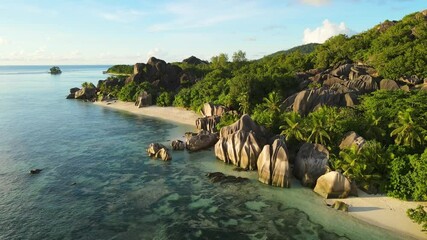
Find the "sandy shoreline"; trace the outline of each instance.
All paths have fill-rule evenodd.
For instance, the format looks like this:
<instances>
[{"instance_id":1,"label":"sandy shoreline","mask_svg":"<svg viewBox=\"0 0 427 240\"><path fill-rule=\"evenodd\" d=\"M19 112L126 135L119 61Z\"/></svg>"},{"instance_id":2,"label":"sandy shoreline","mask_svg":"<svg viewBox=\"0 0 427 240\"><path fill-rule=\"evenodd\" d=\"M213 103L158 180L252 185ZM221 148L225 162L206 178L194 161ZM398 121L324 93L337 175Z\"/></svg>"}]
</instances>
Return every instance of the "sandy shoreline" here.
<instances>
[{"instance_id":1,"label":"sandy shoreline","mask_svg":"<svg viewBox=\"0 0 427 240\"><path fill-rule=\"evenodd\" d=\"M152 106L140 108L136 107L133 102L126 102L118 101L104 102L106 101L100 102L98 101L93 104L118 110L129 112L138 115L147 116L157 118L164 120L192 126L194 127L196 119L201 117L201 115L195 113L195 112L188 110L175 107L164 107Z\"/></svg>"},{"instance_id":2,"label":"sandy shoreline","mask_svg":"<svg viewBox=\"0 0 427 240\"><path fill-rule=\"evenodd\" d=\"M359 190L359 197L352 197L345 199L327 199L326 203L332 203L336 200L342 201L350 205L349 211L349 215L368 223L392 231L407 235L416 239L427 239L427 233L421 231L421 226L412 222L407 216L405 211L409 208L416 208L419 204L427 206L427 202L411 202L403 201L382 195L369 195ZM195 120L202 116L192 111L173 107L161 107L153 106L141 108L137 108L132 102L127 102L115 101L113 102L95 102L95 104L105 107L128 112L135 114L153 117L168 121L171 121L188 125L195 126Z\"/></svg>"},{"instance_id":3,"label":"sandy shoreline","mask_svg":"<svg viewBox=\"0 0 427 240\"><path fill-rule=\"evenodd\" d=\"M406 212L407 208L415 208L419 205L427 206L427 202L412 202L404 201L382 195L370 195L360 190L358 191L359 197L351 197L344 199L327 199L326 203L332 203L336 200L339 200L349 204L349 215L373 225L392 231L399 232L417 239L427 239L427 233L420 231L422 230L421 226L413 222L407 217Z\"/></svg>"}]
</instances>

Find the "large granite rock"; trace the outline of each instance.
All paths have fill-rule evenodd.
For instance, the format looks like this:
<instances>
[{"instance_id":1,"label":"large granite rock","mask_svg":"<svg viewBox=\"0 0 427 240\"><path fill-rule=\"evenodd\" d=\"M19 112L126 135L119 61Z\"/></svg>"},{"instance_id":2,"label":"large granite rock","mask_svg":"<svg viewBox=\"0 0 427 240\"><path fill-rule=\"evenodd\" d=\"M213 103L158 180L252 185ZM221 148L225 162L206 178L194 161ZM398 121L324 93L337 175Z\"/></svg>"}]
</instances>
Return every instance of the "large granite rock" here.
<instances>
[{"instance_id":1,"label":"large granite rock","mask_svg":"<svg viewBox=\"0 0 427 240\"><path fill-rule=\"evenodd\" d=\"M338 172L334 171L327 173L318 178L314 191L315 192L325 198L346 198L349 194L351 191L351 184L350 182L345 176Z\"/></svg>"},{"instance_id":2,"label":"large granite rock","mask_svg":"<svg viewBox=\"0 0 427 240\"><path fill-rule=\"evenodd\" d=\"M358 93L363 94L372 92L378 90L379 88L377 83L373 77L369 75L360 75L355 79L348 81L344 82L344 86L348 87L348 88L356 90Z\"/></svg>"},{"instance_id":3,"label":"large granite rock","mask_svg":"<svg viewBox=\"0 0 427 240\"><path fill-rule=\"evenodd\" d=\"M329 163L329 152L324 146L320 144L304 143L298 152L294 164L294 174L296 178L300 180L303 186L314 187L318 178L329 171L328 161Z\"/></svg>"},{"instance_id":4,"label":"large granite rock","mask_svg":"<svg viewBox=\"0 0 427 240\"><path fill-rule=\"evenodd\" d=\"M151 94L147 93L146 91L142 91L138 96L136 102L135 101L135 106L137 106L139 108L149 106L153 105L152 104L152 98Z\"/></svg>"},{"instance_id":5,"label":"large granite rock","mask_svg":"<svg viewBox=\"0 0 427 240\"><path fill-rule=\"evenodd\" d=\"M267 135L265 129L259 126L247 115L243 115L238 121L228 126L221 128L220 133L220 139L215 146L215 155L221 160L227 163L233 164L246 170L255 170L257 167L257 160L262 148L266 144Z\"/></svg>"},{"instance_id":6,"label":"large granite rock","mask_svg":"<svg viewBox=\"0 0 427 240\"><path fill-rule=\"evenodd\" d=\"M337 77L341 77L348 78L349 75L353 66L353 64L345 64L338 67L331 71L331 74Z\"/></svg>"},{"instance_id":7,"label":"large granite rock","mask_svg":"<svg viewBox=\"0 0 427 240\"><path fill-rule=\"evenodd\" d=\"M74 93L75 97L75 99L90 100L95 99L96 97L96 88L92 88L84 87L83 88L79 90Z\"/></svg>"},{"instance_id":8,"label":"large granite rock","mask_svg":"<svg viewBox=\"0 0 427 240\"><path fill-rule=\"evenodd\" d=\"M205 103L200 111L201 113L204 117L215 116L222 116L226 111L227 113L227 108L221 105L217 105L210 103Z\"/></svg>"},{"instance_id":9,"label":"large granite rock","mask_svg":"<svg viewBox=\"0 0 427 240\"><path fill-rule=\"evenodd\" d=\"M353 146L354 146L358 149L360 149L366 142L366 140L353 131L349 131L351 132L346 133L339 146L339 147L341 150L345 148L350 148Z\"/></svg>"},{"instance_id":10,"label":"large granite rock","mask_svg":"<svg viewBox=\"0 0 427 240\"><path fill-rule=\"evenodd\" d=\"M384 79L380 81L380 89L383 90L399 90L400 88L398 84L393 80L388 79Z\"/></svg>"},{"instance_id":11,"label":"large granite rock","mask_svg":"<svg viewBox=\"0 0 427 240\"><path fill-rule=\"evenodd\" d=\"M292 108L294 112L298 112L302 115L306 115L311 112L323 106L347 106L350 104L354 104L354 100L351 98L355 97L351 95L346 96L347 93L341 93L331 89L322 88L318 89L306 90L297 93L295 97L291 96L294 100L291 104L292 104ZM347 97L348 98L352 99L352 101L348 101ZM291 102L287 100L288 104Z\"/></svg>"},{"instance_id":12,"label":"large granite rock","mask_svg":"<svg viewBox=\"0 0 427 240\"><path fill-rule=\"evenodd\" d=\"M157 143L151 143L146 150L146 151L150 157L159 158L163 160L163 161L167 161L172 159L171 155L169 154L168 150L164 145Z\"/></svg>"},{"instance_id":13,"label":"large granite rock","mask_svg":"<svg viewBox=\"0 0 427 240\"><path fill-rule=\"evenodd\" d=\"M198 130L202 130L206 131L211 132L211 133L216 132L216 126L219 122L221 118L218 116L205 116L207 117L199 118L196 121L196 127Z\"/></svg>"},{"instance_id":14,"label":"large granite rock","mask_svg":"<svg viewBox=\"0 0 427 240\"><path fill-rule=\"evenodd\" d=\"M262 150L257 160L258 173L259 181L273 186L284 187L290 187L291 181L290 167L288 159L288 154L287 149L285 143L282 139L276 139L272 145L265 145Z\"/></svg>"},{"instance_id":15,"label":"large granite rock","mask_svg":"<svg viewBox=\"0 0 427 240\"><path fill-rule=\"evenodd\" d=\"M213 146L217 143L218 139L218 135L214 133L211 133L207 131L201 131L196 135L189 135L187 136L186 145L187 149L191 151L196 151L209 148Z\"/></svg>"},{"instance_id":16,"label":"large granite rock","mask_svg":"<svg viewBox=\"0 0 427 240\"><path fill-rule=\"evenodd\" d=\"M407 84L411 85L415 85L419 84L423 82L423 79L420 79L418 76L414 75L413 75L411 76L402 77L398 80L400 81Z\"/></svg>"}]
</instances>

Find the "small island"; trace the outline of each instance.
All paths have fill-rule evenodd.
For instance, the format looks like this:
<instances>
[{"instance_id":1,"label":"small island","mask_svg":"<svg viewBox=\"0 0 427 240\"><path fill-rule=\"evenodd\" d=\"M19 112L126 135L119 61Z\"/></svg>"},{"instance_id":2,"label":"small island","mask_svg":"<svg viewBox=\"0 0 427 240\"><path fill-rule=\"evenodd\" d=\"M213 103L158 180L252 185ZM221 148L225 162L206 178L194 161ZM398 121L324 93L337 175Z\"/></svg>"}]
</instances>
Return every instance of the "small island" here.
<instances>
[{"instance_id":1,"label":"small island","mask_svg":"<svg viewBox=\"0 0 427 240\"><path fill-rule=\"evenodd\" d=\"M51 67L50 70L50 74L55 75L61 74L62 73L61 69L57 66L53 66L55 67Z\"/></svg>"}]
</instances>

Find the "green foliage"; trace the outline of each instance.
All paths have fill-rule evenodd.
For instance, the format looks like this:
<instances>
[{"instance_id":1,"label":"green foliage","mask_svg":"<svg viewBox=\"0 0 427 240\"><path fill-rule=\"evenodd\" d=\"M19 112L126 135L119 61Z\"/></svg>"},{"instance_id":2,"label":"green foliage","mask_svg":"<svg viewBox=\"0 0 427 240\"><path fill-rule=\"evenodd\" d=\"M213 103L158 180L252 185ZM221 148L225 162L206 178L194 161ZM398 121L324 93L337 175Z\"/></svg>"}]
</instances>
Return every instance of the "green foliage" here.
<instances>
[{"instance_id":1,"label":"green foliage","mask_svg":"<svg viewBox=\"0 0 427 240\"><path fill-rule=\"evenodd\" d=\"M285 136L286 141L293 141L291 140L301 141L305 139L305 133L303 128L302 119L302 118L298 113L294 112L288 112L284 114L283 115L283 119L285 120L285 124L280 127L281 131L282 129L281 135Z\"/></svg>"},{"instance_id":2,"label":"green foliage","mask_svg":"<svg viewBox=\"0 0 427 240\"><path fill-rule=\"evenodd\" d=\"M265 126L271 130L275 133L279 133L278 129L280 125L280 110L281 112L280 106L281 98L279 94L274 91L270 93L269 92L268 97L264 97L262 103L257 105L251 117L259 124Z\"/></svg>"},{"instance_id":3,"label":"green foliage","mask_svg":"<svg viewBox=\"0 0 427 240\"><path fill-rule=\"evenodd\" d=\"M50 68L50 74L57 75L55 74L60 74L62 73L61 69L57 66L54 66Z\"/></svg>"},{"instance_id":4,"label":"green foliage","mask_svg":"<svg viewBox=\"0 0 427 240\"><path fill-rule=\"evenodd\" d=\"M216 125L216 129L219 131L222 127L228 126L232 124L238 120L239 120L239 116L237 114L231 113L225 113L225 114L221 116L220 122Z\"/></svg>"},{"instance_id":5,"label":"green foliage","mask_svg":"<svg viewBox=\"0 0 427 240\"><path fill-rule=\"evenodd\" d=\"M89 82L84 82L84 84L83 82L81 86L85 88L92 88L90 89L95 88L96 88L94 84Z\"/></svg>"},{"instance_id":6,"label":"green foliage","mask_svg":"<svg viewBox=\"0 0 427 240\"><path fill-rule=\"evenodd\" d=\"M387 173L388 159L385 153L386 152L383 146L378 142L372 140L366 142L360 150L356 145L339 151L339 158L334 159L332 162L333 168L342 170L344 175L356 181L357 184L364 189L371 192L376 192L379 190L384 188L386 180L385 177Z\"/></svg>"},{"instance_id":7,"label":"green foliage","mask_svg":"<svg viewBox=\"0 0 427 240\"><path fill-rule=\"evenodd\" d=\"M417 75L420 76L427 76L427 23L422 13L414 13L405 17L400 21L394 23L387 21L380 25L376 26L370 30L354 36L350 37L343 35L339 35L331 38L321 45L317 47L313 54L315 61L315 66L319 68L328 68L341 61L349 59L355 62L362 61L372 66L379 71L380 75L386 78L397 79L403 76Z\"/></svg>"},{"instance_id":8,"label":"green foliage","mask_svg":"<svg viewBox=\"0 0 427 240\"><path fill-rule=\"evenodd\" d=\"M229 59L227 54L223 53L222 53L217 56L213 56L211 59L211 61L213 68L217 69L220 68L227 68L228 61Z\"/></svg>"},{"instance_id":9,"label":"green foliage","mask_svg":"<svg viewBox=\"0 0 427 240\"><path fill-rule=\"evenodd\" d=\"M420 205L418 205L416 209L412 209L412 208L407 210L407 214L410 219L414 222L419 224L423 226L422 227L423 231L427 231L427 213L424 209L424 206Z\"/></svg>"},{"instance_id":10,"label":"green foliage","mask_svg":"<svg viewBox=\"0 0 427 240\"><path fill-rule=\"evenodd\" d=\"M246 56L246 52L244 52L241 50L238 51L234 53L233 54L232 58L233 62L246 62L247 60Z\"/></svg>"},{"instance_id":11,"label":"green foliage","mask_svg":"<svg viewBox=\"0 0 427 240\"><path fill-rule=\"evenodd\" d=\"M142 91L146 90L147 86L142 85L138 85L133 82L127 84L118 92L118 96L119 100L124 101L135 102L139 93Z\"/></svg>"},{"instance_id":12,"label":"green foliage","mask_svg":"<svg viewBox=\"0 0 427 240\"><path fill-rule=\"evenodd\" d=\"M134 66L132 65L115 65L107 69L107 73L116 74L130 75L133 74L133 70Z\"/></svg>"},{"instance_id":13,"label":"green foliage","mask_svg":"<svg viewBox=\"0 0 427 240\"><path fill-rule=\"evenodd\" d=\"M387 187L389 196L405 199L425 201L427 200L427 148L422 155L416 154L410 154L410 147L390 146L388 151L390 154L391 161L390 172L390 180Z\"/></svg>"},{"instance_id":14,"label":"green foliage","mask_svg":"<svg viewBox=\"0 0 427 240\"><path fill-rule=\"evenodd\" d=\"M165 107L166 106L171 106L173 102L174 98L173 94L169 92L163 92L157 97L156 104L156 105Z\"/></svg>"},{"instance_id":15,"label":"green foliage","mask_svg":"<svg viewBox=\"0 0 427 240\"><path fill-rule=\"evenodd\" d=\"M416 123L413 120L411 115L414 110L413 108L407 108L406 111L399 111L397 119L399 121L388 124L390 128L394 129L390 134L391 137L396 136L395 141L396 145L406 145L414 148L417 144L421 144L423 140L420 135L426 131L426 130L421 127Z\"/></svg>"}]
</instances>

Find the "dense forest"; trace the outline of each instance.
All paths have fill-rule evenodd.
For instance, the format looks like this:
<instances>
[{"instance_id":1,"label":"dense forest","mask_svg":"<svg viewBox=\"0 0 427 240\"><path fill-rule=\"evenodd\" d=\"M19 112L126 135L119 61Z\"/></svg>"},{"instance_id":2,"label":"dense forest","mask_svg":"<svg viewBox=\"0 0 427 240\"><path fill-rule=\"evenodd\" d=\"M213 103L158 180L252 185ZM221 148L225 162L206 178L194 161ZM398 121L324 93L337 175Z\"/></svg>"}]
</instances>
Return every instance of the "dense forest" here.
<instances>
[{"instance_id":1,"label":"dense forest","mask_svg":"<svg viewBox=\"0 0 427 240\"><path fill-rule=\"evenodd\" d=\"M322 44L310 44L294 48L289 51L281 51L257 60L248 61L243 51L234 52L230 60L227 54L222 53L207 62L193 57L178 63L166 64L155 59L140 68L147 73L138 79L138 66L118 66L110 68L108 72L132 74L133 78L114 76L98 83L101 99L107 95L126 101L135 101L142 90L153 95L153 102L160 106L176 106L199 111L206 102L225 106L234 112L222 117L218 127L232 123L242 114L248 114L259 124L267 127L270 132L284 136L290 151L296 152L303 142L319 143L327 147L330 152L330 168L341 172L349 178L355 181L360 188L370 193L382 192L394 197L409 200L427 200L427 60L427 11L410 14L399 21L386 21L369 30L353 36L339 35L331 38ZM296 100L303 91L329 99L335 96L351 98L353 104L335 104L319 101L314 108L304 111L296 107ZM352 130L367 140L362 149L354 147L342 149L338 147L344 135ZM168 77L178 74L178 83L174 85L149 80L160 77L151 71L149 66L160 66ZM419 216L415 211L411 216ZM363 77L358 73L363 70Z\"/></svg>"}]
</instances>

